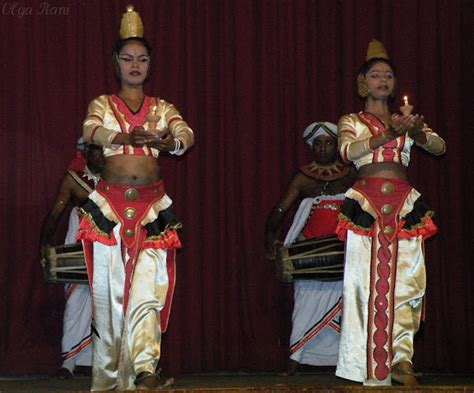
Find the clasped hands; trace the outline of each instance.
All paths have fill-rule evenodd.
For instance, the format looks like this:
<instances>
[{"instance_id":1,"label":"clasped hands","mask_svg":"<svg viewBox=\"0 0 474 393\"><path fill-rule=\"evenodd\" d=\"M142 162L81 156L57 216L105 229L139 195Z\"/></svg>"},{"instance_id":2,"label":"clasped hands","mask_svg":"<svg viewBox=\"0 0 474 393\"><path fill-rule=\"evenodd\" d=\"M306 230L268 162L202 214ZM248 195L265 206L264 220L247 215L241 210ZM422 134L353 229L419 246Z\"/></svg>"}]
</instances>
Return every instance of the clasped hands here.
<instances>
[{"instance_id":1,"label":"clasped hands","mask_svg":"<svg viewBox=\"0 0 474 393\"><path fill-rule=\"evenodd\" d=\"M147 146L159 149L161 151L171 151L175 149L175 143L174 138L169 129L161 130L146 130L141 126L136 126L130 134L130 144L135 147L140 147Z\"/></svg>"},{"instance_id":2,"label":"clasped hands","mask_svg":"<svg viewBox=\"0 0 474 393\"><path fill-rule=\"evenodd\" d=\"M414 114L404 115L396 114L392 114L390 123L387 132L387 137L391 140L396 138L406 133L413 139L415 139L421 134L423 134L424 121L424 117L421 115Z\"/></svg>"}]
</instances>

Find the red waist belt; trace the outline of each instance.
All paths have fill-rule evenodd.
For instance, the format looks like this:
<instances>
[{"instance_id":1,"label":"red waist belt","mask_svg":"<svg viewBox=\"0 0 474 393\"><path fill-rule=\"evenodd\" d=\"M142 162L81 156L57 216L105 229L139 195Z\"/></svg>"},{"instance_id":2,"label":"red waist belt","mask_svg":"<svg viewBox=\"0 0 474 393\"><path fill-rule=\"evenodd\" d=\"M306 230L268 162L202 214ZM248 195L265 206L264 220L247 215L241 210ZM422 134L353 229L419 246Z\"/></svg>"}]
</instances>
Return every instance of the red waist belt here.
<instances>
[{"instance_id":1,"label":"red waist belt","mask_svg":"<svg viewBox=\"0 0 474 393\"><path fill-rule=\"evenodd\" d=\"M400 220L399 214L408 195L413 188L406 180L398 179L376 178L364 178L357 181L352 188L364 195L377 214L379 223L385 237L390 241L396 237L404 222Z\"/></svg>"},{"instance_id":2,"label":"red waist belt","mask_svg":"<svg viewBox=\"0 0 474 393\"><path fill-rule=\"evenodd\" d=\"M121 230L120 232L121 238L127 247L132 247L132 245L144 240L139 238L144 230L141 223L151 207L164 196L164 186L162 181L150 185L140 186L134 186L110 183L102 180L96 185L96 191L107 200L110 206L121 223Z\"/></svg>"}]
</instances>

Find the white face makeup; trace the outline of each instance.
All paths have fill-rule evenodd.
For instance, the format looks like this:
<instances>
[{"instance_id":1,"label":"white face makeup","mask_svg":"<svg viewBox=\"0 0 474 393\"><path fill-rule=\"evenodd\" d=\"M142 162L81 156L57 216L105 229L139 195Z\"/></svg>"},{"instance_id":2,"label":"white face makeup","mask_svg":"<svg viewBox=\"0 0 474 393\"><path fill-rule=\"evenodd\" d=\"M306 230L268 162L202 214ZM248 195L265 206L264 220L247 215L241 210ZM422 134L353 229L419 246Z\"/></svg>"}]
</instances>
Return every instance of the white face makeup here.
<instances>
[{"instance_id":1,"label":"white face makeup","mask_svg":"<svg viewBox=\"0 0 474 393\"><path fill-rule=\"evenodd\" d=\"M385 99L389 97L392 93L394 89L395 83L395 79L392 68L387 64L383 62L378 62L380 63L376 63L370 68L365 77L369 91L369 95L376 99Z\"/></svg>"},{"instance_id":2,"label":"white face makeup","mask_svg":"<svg viewBox=\"0 0 474 393\"><path fill-rule=\"evenodd\" d=\"M123 47L118 56L118 62L120 69L121 80L123 84L134 86L143 84L143 83L147 76L150 63L150 57L146 48L141 43L132 41L133 42L128 43Z\"/></svg>"}]
</instances>

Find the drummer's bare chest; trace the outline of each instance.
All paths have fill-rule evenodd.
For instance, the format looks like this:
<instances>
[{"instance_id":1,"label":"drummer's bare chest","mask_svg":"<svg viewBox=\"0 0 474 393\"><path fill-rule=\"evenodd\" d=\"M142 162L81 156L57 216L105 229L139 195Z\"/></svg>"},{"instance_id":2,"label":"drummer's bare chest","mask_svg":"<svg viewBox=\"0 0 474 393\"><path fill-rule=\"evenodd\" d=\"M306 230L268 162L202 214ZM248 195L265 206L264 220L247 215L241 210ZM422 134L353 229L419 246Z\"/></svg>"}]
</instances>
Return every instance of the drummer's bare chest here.
<instances>
[{"instance_id":1,"label":"drummer's bare chest","mask_svg":"<svg viewBox=\"0 0 474 393\"><path fill-rule=\"evenodd\" d=\"M80 206L88 199L89 193L88 191L78 185L74 185L76 186L71 190L71 202L73 206Z\"/></svg>"},{"instance_id":2,"label":"drummer's bare chest","mask_svg":"<svg viewBox=\"0 0 474 393\"><path fill-rule=\"evenodd\" d=\"M330 181L325 181L321 180L311 179L312 180L304 184L302 188L301 193L303 197L315 197L321 195L334 195L342 193L345 193L350 186L343 179L339 179Z\"/></svg>"}]
</instances>

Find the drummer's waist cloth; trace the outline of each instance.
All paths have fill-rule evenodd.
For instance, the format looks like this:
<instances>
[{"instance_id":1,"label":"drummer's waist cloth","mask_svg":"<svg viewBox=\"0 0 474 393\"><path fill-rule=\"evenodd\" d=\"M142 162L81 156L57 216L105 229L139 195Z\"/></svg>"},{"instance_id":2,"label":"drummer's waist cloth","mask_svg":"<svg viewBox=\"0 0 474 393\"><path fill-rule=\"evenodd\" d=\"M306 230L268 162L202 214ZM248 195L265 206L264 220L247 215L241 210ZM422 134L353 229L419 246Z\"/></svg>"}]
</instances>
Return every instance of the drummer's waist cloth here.
<instances>
[{"instance_id":1,"label":"drummer's waist cloth","mask_svg":"<svg viewBox=\"0 0 474 393\"><path fill-rule=\"evenodd\" d=\"M413 338L419 326L426 284L423 240L436 233L437 229L432 220L433 213L423 201L418 191L411 187L407 181L398 179L366 178L357 181L346 193L346 199L341 209L337 231L339 238L345 241L345 268L344 272L342 325L338 364L336 375L368 384L389 383L392 365L402 361L410 361L413 354Z\"/></svg>"},{"instance_id":2,"label":"drummer's waist cloth","mask_svg":"<svg viewBox=\"0 0 474 393\"><path fill-rule=\"evenodd\" d=\"M176 221L171 199L165 194L162 182L144 186L129 186L100 181L83 206L78 238L82 241L93 301L93 373L92 390L104 390L117 388L121 390L134 389L134 378L143 371L155 372L160 355L161 332L166 331L175 281L175 249L182 247L176 231L181 225Z\"/></svg>"}]
</instances>

